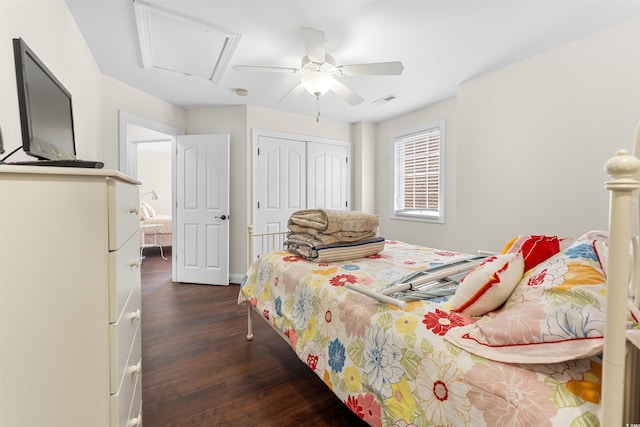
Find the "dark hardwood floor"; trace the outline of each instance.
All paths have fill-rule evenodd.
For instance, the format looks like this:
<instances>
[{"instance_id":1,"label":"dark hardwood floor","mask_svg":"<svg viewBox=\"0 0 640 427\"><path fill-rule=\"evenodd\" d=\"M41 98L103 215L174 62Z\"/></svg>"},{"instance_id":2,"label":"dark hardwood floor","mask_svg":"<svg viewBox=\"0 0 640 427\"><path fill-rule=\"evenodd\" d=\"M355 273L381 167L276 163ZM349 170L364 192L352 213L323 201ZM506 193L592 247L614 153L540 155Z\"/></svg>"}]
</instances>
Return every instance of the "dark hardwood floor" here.
<instances>
[{"instance_id":1,"label":"dark hardwood floor","mask_svg":"<svg viewBox=\"0 0 640 427\"><path fill-rule=\"evenodd\" d=\"M246 306L237 306L238 284L225 287L171 283L171 260L162 260L158 253L151 248L145 250L146 259L142 263L142 340L143 372L142 376L143 422L146 427L183 426L366 426L335 397L322 381L301 362L286 343L261 319L254 313L254 340L246 340Z\"/></svg>"}]
</instances>

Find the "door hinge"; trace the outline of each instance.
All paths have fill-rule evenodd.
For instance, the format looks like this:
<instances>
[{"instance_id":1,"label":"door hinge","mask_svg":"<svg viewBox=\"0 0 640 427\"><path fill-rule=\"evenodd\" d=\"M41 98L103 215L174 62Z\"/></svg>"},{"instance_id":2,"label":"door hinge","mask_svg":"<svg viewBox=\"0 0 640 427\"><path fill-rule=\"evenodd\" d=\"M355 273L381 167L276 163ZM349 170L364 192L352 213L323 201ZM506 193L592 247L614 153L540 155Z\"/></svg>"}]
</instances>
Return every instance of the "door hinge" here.
<instances>
[{"instance_id":1,"label":"door hinge","mask_svg":"<svg viewBox=\"0 0 640 427\"><path fill-rule=\"evenodd\" d=\"M258 200L257 205L257 209L260 209L260 203Z\"/></svg>"},{"instance_id":2,"label":"door hinge","mask_svg":"<svg viewBox=\"0 0 640 427\"><path fill-rule=\"evenodd\" d=\"M257 154L259 157L260 153L260 148L257 148Z\"/></svg>"},{"instance_id":3,"label":"door hinge","mask_svg":"<svg viewBox=\"0 0 640 427\"><path fill-rule=\"evenodd\" d=\"M345 201L345 207L348 207L348 201Z\"/></svg>"},{"instance_id":4,"label":"door hinge","mask_svg":"<svg viewBox=\"0 0 640 427\"><path fill-rule=\"evenodd\" d=\"M345 163L348 163L348 157L345 158Z\"/></svg>"}]
</instances>

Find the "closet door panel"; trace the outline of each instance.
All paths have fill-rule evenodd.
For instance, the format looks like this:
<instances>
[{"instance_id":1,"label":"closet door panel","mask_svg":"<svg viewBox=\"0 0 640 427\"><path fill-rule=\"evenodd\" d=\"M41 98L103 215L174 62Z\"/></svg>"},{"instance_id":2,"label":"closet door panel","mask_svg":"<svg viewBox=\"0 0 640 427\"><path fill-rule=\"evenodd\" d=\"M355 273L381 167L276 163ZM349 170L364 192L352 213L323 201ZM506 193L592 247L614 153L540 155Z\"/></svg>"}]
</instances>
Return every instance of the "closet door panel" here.
<instances>
[{"instance_id":1,"label":"closet door panel","mask_svg":"<svg viewBox=\"0 0 640 427\"><path fill-rule=\"evenodd\" d=\"M340 210L349 210L349 160L350 155L348 146L308 142L307 155L309 167L308 174L308 193L307 204L308 208L322 208Z\"/></svg>"},{"instance_id":2,"label":"closet door panel","mask_svg":"<svg viewBox=\"0 0 640 427\"><path fill-rule=\"evenodd\" d=\"M291 214L298 210L306 208L306 145L298 141L271 137L261 136L258 143L258 159L256 183L257 212L254 226L256 232L274 232L287 230L287 221Z\"/></svg>"}]
</instances>

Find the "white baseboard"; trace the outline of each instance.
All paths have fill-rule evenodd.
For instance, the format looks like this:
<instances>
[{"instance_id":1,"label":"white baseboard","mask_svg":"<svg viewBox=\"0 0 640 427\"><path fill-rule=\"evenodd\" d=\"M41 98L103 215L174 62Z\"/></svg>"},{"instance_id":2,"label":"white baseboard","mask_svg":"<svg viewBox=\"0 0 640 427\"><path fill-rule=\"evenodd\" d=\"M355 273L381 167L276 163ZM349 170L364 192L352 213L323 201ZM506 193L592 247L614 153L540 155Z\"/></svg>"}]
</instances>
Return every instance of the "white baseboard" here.
<instances>
[{"instance_id":1,"label":"white baseboard","mask_svg":"<svg viewBox=\"0 0 640 427\"><path fill-rule=\"evenodd\" d=\"M241 283L243 278L244 278L244 274L229 273L229 281L230 283L239 284Z\"/></svg>"}]
</instances>

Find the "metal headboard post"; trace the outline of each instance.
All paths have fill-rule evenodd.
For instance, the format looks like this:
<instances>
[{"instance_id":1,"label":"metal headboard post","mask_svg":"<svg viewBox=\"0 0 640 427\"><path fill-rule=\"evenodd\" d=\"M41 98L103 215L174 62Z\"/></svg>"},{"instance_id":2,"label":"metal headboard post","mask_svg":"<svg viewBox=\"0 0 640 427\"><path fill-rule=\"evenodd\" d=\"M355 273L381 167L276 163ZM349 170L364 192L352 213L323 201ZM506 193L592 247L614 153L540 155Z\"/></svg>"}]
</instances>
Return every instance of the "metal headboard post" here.
<instances>
[{"instance_id":1,"label":"metal headboard post","mask_svg":"<svg viewBox=\"0 0 640 427\"><path fill-rule=\"evenodd\" d=\"M605 169L612 179L604 185L610 192L609 245L609 260L607 276L607 304L603 358L602 413L602 426L623 426L625 382L626 337L625 329L630 270L629 253L631 230L631 216L632 194L639 186L636 175L640 169L640 159L630 155L627 150L621 150L605 164Z\"/></svg>"}]
</instances>

